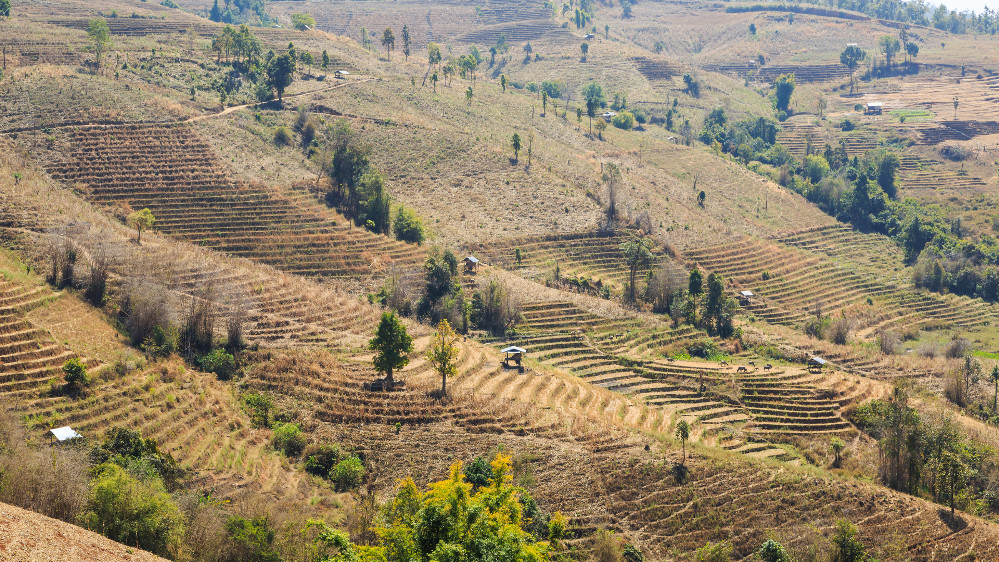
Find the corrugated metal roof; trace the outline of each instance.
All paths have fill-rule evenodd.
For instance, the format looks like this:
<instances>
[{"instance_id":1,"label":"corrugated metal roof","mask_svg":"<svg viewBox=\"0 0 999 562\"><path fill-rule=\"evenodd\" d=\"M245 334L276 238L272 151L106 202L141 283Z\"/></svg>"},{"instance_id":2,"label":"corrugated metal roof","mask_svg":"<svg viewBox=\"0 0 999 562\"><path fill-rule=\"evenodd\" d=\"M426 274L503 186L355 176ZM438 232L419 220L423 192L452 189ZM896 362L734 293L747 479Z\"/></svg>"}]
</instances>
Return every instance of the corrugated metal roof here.
<instances>
[{"instance_id":1,"label":"corrugated metal roof","mask_svg":"<svg viewBox=\"0 0 999 562\"><path fill-rule=\"evenodd\" d=\"M526 353L526 350L522 348L514 346L510 346L500 351L503 353Z\"/></svg>"},{"instance_id":2,"label":"corrugated metal roof","mask_svg":"<svg viewBox=\"0 0 999 562\"><path fill-rule=\"evenodd\" d=\"M82 437L83 436L76 432L69 426L65 426L63 427L57 428L50 430L50 433L60 442Z\"/></svg>"}]
</instances>

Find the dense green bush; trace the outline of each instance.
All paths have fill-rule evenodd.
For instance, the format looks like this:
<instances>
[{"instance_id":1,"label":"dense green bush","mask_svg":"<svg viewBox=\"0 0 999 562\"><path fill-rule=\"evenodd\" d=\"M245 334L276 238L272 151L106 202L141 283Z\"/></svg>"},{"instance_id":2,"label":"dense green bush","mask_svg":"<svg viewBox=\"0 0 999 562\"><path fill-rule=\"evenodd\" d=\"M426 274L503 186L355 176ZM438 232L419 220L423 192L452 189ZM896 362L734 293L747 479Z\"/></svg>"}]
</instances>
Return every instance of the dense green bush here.
<instances>
[{"instance_id":1,"label":"dense green bush","mask_svg":"<svg viewBox=\"0 0 999 562\"><path fill-rule=\"evenodd\" d=\"M394 233L397 239L402 241L420 244L425 240L425 234L422 222L416 214L412 210L400 205L397 209L394 221L393 228Z\"/></svg>"},{"instance_id":2,"label":"dense green bush","mask_svg":"<svg viewBox=\"0 0 999 562\"><path fill-rule=\"evenodd\" d=\"M301 453L306 444L306 439L298 425L293 423L281 423L275 426L272 442L275 449L281 451L287 456L295 456Z\"/></svg>"},{"instance_id":3,"label":"dense green bush","mask_svg":"<svg viewBox=\"0 0 999 562\"><path fill-rule=\"evenodd\" d=\"M263 428L268 428L272 425L274 406L273 401L269 396L254 392L247 392L243 397L243 402L249 411L251 417L251 421L254 427Z\"/></svg>"},{"instance_id":4,"label":"dense green bush","mask_svg":"<svg viewBox=\"0 0 999 562\"><path fill-rule=\"evenodd\" d=\"M226 523L226 530L232 542L234 552L232 554L231 559L236 560L258 562L280 562L281 558L278 552L273 546L276 533L270 526L269 520L265 517L256 517L249 519L233 515Z\"/></svg>"},{"instance_id":5,"label":"dense green bush","mask_svg":"<svg viewBox=\"0 0 999 562\"><path fill-rule=\"evenodd\" d=\"M236 362L234 356L221 348L216 348L207 355L201 357L198 361L199 366L206 371L214 374L221 380L225 381L230 380L236 371Z\"/></svg>"},{"instance_id":6,"label":"dense green bush","mask_svg":"<svg viewBox=\"0 0 999 562\"><path fill-rule=\"evenodd\" d=\"M143 438L139 431L122 427L113 427L106 431L103 441L93 447L89 454L91 461L95 466L110 462L139 473L147 474L160 478L168 488L174 488L183 471L169 453L159 451L156 440Z\"/></svg>"},{"instance_id":7,"label":"dense green bush","mask_svg":"<svg viewBox=\"0 0 999 562\"><path fill-rule=\"evenodd\" d=\"M63 365L62 369L66 383L66 390L71 393L78 392L84 386L90 384L90 379L87 373L86 367L79 358L72 358Z\"/></svg>"},{"instance_id":8,"label":"dense green bush","mask_svg":"<svg viewBox=\"0 0 999 562\"><path fill-rule=\"evenodd\" d=\"M488 485L493 476L492 466L482 457L477 457L473 462L466 465L463 470L466 481L473 485L473 493L481 487Z\"/></svg>"},{"instance_id":9,"label":"dense green bush","mask_svg":"<svg viewBox=\"0 0 999 562\"><path fill-rule=\"evenodd\" d=\"M360 458L355 455L350 455L335 465L331 471L329 476L338 491L347 491L357 487L363 482L365 471L364 466Z\"/></svg>"},{"instance_id":10,"label":"dense green bush","mask_svg":"<svg viewBox=\"0 0 999 562\"><path fill-rule=\"evenodd\" d=\"M339 461L341 457L341 452L338 445L335 444L331 445L324 445L314 446L305 451L303 456L305 460L304 464L305 470L311 474L325 478L329 476L333 468Z\"/></svg>"},{"instance_id":11,"label":"dense green bush","mask_svg":"<svg viewBox=\"0 0 999 562\"><path fill-rule=\"evenodd\" d=\"M105 463L95 468L91 491L85 510L80 517L81 526L100 532L109 538L124 544L133 545L159 555L167 555L179 542L182 535L183 519L179 510L165 491L161 482L155 478L142 481L130 475L121 467L113 463Z\"/></svg>"}]
</instances>

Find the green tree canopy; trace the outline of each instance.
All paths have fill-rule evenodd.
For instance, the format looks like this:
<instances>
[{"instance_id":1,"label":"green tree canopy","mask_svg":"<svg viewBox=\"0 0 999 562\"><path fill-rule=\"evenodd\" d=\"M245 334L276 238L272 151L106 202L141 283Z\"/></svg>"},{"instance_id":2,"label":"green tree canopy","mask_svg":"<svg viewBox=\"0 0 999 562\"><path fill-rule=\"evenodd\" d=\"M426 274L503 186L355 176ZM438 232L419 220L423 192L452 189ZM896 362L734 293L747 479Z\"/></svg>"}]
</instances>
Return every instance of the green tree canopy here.
<instances>
[{"instance_id":1,"label":"green tree canopy","mask_svg":"<svg viewBox=\"0 0 999 562\"><path fill-rule=\"evenodd\" d=\"M292 82L295 69L295 61L289 54L274 57L267 66L268 85L278 92L279 103L283 100L283 94L285 90Z\"/></svg>"},{"instance_id":2,"label":"green tree canopy","mask_svg":"<svg viewBox=\"0 0 999 562\"><path fill-rule=\"evenodd\" d=\"M790 100L795 88L795 76L793 73L780 75L774 83L774 100L775 106L778 112L787 112L789 107Z\"/></svg>"},{"instance_id":3,"label":"green tree canopy","mask_svg":"<svg viewBox=\"0 0 999 562\"><path fill-rule=\"evenodd\" d=\"M10 0L0 0L0 17L10 17L11 13L11 4Z\"/></svg>"},{"instance_id":4,"label":"green tree canopy","mask_svg":"<svg viewBox=\"0 0 999 562\"><path fill-rule=\"evenodd\" d=\"M405 327L395 313L386 311L382 315L375 337L369 343L369 349L376 352L372 362L379 373L386 373L386 380L390 389L394 383L393 371L406 366L409 362L408 353L413 351L413 342Z\"/></svg>"},{"instance_id":5,"label":"green tree canopy","mask_svg":"<svg viewBox=\"0 0 999 562\"><path fill-rule=\"evenodd\" d=\"M112 43L110 31L107 22L104 18L96 18L89 20L87 27L87 34L93 44L92 48L95 54L97 68L100 68L103 55L106 51L112 47Z\"/></svg>"},{"instance_id":6,"label":"green tree canopy","mask_svg":"<svg viewBox=\"0 0 999 562\"><path fill-rule=\"evenodd\" d=\"M621 244L620 249L624 255L626 263L629 268L629 302L634 302L635 296L635 288L636 276L638 268L647 266L651 264L654 258L652 251L653 244L651 240L647 238L634 237L629 240Z\"/></svg>"},{"instance_id":7,"label":"green tree canopy","mask_svg":"<svg viewBox=\"0 0 999 562\"><path fill-rule=\"evenodd\" d=\"M305 13L296 13L291 15L293 26L296 30L303 31L311 28L315 28L316 24L314 17L312 15Z\"/></svg>"},{"instance_id":8,"label":"green tree canopy","mask_svg":"<svg viewBox=\"0 0 999 562\"><path fill-rule=\"evenodd\" d=\"M151 228L155 222L155 218L152 212L147 208L143 208L142 210L134 212L128 215L127 220L128 224L137 230L137 242L141 245L141 232Z\"/></svg>"}]
</instances>

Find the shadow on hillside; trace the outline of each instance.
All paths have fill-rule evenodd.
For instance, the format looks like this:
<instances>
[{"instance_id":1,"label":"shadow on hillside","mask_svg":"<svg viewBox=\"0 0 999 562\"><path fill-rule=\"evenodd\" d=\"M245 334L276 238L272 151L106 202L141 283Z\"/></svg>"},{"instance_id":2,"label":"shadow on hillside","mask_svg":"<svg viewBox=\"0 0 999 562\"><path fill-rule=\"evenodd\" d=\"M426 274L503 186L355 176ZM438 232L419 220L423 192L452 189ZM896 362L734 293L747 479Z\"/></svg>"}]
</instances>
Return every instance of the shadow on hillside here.
<instances>
[{"instance_id":1,"label":"shadow on hillside","mask_svg":"<svg viewBox=\"0 0 999 562\"><path fill-rule=\"evenodd\" d=\"M950 511L942 508L938 510L938 514L941 520L952 532L956 532L966 528L968 524L960 515L956 513L952 515Z\"/></svg>"}]
</instances>

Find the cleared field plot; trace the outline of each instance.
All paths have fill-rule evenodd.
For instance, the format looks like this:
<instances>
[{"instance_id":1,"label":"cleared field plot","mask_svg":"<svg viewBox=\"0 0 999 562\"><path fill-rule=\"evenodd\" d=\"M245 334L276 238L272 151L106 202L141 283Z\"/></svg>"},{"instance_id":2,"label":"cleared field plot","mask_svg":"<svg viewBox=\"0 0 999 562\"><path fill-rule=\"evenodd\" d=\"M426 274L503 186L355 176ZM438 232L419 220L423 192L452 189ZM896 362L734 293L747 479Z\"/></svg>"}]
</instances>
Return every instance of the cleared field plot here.
<instances>
[{"instance_id":1,"label":"cleared field plot","mask_svg":"<svg viewBox=\"0 0 999 562\"><path fill-rule=\"evenodd\" d=\"M126 126L122 127L84 127L71 132L68 141L72 151L64 161L51 165L49 171L54 178L82 190L91 202L114 209L127 204L134 209L149 208L156 218L155 229L204 247L255 260L291 273L320 278L353 278L384 269L391 265L413 265L421 260L423 252L418 246L396 242L337 220L327 211L318 207L306 192L272 190L260 186L239 184L228 177L210 149L198 136L185 126L153 127Z\"/></svg>"},{"instance_id":2,"label":"cleared field plot","mask_svg":"<svg viewBox=\"0 0 999 562\"><path fill-rule=\"evenodd\" d=\"M709 271L717 271L733 282L733 290L750 289L757 295L747 309L758 317L778 324L799 325L818 307L827 315L834 312L868 308L877 311L871 327L903 330L917 329L928 324L943 325L964 328L985 324L996 320L996 308L981 301L916 291L896 283L897 279L884 278L891 272L881 271L881 278L847 263L837 263L816 253L795 251L779 245L745 239L740 242L688 251L685 258Z\"/></svg>"},{"instance_id":3,"label":"cleared field plot","mask_svg":"<svg viewBox=\"0 0 999 562\"><path fill-rule=\"evenodd\" d=\"M742 77L750 77L768 83L772 83L780 76L786 74L794 74L797 83L821 83L849 79L850 72L843 66L839 64L790 65L784 64L760 66L756 64L744 63L746 64L707 64L703 65L704 70L734 75Z\"/></svg>"}]
</instances>

